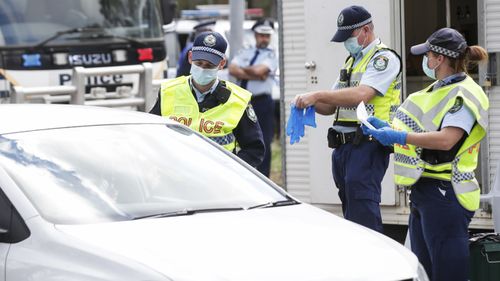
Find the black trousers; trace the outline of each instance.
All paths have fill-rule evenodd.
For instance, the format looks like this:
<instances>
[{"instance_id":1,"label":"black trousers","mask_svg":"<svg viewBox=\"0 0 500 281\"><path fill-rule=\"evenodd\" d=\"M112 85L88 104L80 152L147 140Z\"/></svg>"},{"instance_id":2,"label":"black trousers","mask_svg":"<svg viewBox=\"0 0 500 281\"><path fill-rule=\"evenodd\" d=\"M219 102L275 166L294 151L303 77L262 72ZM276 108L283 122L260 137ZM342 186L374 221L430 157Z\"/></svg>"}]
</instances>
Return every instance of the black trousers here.
<instances>
[{"instance_id":1,"label":"black trousers","mask_svg":"<svg viewBox=\"0 0 500 281\"><path fill-rule=\"evenodd\" d=\"M266 150L263 162L256 169L266 176L269 177L270 173L271 157L271 144L273 139L274 131L274 103L270 94L260 94L252 97L251 103L258 119L259 125L262 131Z\"/></svg>"}]
</instances>

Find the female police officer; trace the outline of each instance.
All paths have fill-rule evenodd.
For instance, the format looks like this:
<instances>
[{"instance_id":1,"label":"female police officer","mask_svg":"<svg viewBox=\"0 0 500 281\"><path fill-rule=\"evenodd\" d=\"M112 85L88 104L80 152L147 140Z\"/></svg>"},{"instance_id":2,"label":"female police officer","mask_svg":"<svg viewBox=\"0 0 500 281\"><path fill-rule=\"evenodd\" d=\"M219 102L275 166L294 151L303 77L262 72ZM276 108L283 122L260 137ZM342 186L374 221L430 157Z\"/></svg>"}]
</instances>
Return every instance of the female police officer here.
<instances>
[{"instance_id":1,"label":"female police officer","mask_svg":"<svg viewBox=\"0 0 500 281\"><path fill-rule=\"evenodd\" d=\"M468 63L487 60L487 52L479 46L468 46L463 36L456 30L449 28L443 28L432 34L425 43L411 47L411 53L417 55L424 55L422 66L426 75L437 81L419 92L414 93L398 108L393 123L394 130L373 116L368 121L378 129L374 130L363 127L364 133L371 135L385 145L395 144L395 180L398 185L411 186L411 212L409 222L409 228L412 250L418 257L433 281L442 280L468 280L468 226L475 210L479 207L480 190L474 175L479 151L479 143L486 134L489 101L482 89L466 73Z\"/></svg>"}]
</instances>

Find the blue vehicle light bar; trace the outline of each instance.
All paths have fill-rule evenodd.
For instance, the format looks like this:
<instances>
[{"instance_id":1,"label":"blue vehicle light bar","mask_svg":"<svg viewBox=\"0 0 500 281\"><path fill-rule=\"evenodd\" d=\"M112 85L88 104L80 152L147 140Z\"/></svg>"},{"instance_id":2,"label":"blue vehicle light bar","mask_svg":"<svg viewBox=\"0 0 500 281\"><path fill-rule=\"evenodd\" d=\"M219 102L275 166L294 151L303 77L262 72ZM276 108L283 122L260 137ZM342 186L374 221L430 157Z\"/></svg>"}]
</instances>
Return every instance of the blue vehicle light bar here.
<instances>
[{"instance_id":1,"label":"blue vehicle light bar","mask_svg":"<svg viewBox=\"0 0 500 281\"><path fill-rule=\"evenodd\" d=\"M41 60L41 55L39 54L24 54L22 55L23 61L23 66L26 67L33 67L40 66L42 65Z\"/></svg>"}]
</instances>

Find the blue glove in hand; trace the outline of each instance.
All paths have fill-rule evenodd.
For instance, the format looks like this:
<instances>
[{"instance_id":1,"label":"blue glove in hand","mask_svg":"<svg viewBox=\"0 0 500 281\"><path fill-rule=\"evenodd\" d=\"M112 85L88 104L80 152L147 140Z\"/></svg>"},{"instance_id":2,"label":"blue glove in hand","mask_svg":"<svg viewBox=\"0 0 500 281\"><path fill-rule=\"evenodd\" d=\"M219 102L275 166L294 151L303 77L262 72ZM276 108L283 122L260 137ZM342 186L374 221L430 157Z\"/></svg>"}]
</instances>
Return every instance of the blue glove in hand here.
<instances>
[{"instance_id":1,"label":"blue glove in hand","mask_svg":"<svg viewBox=\"0 0 500 281\"><path fill-rule=\"evenodd\" d=\"M314 106L310 106L306 108L306 111L304 116L304 120L303 124L306 125L316 128L315 115L315 108Z\"/></svg>"},{"instance_id":2,"label":"blue glove in hand","mask_svg":"<svg viewBox=\"0 0 500 281\"><path fill-rule=\"evenodd\" d=\"M376 139L382 144L385 146L389 146L395 143L402 144L400 145L404 145L406 144L407 132L403 131L398 131L393 129L389 127L383 127L379 129L374 130L370 129L365 126L365 128L362 128L364 134L371 135Z\"/></svg>"},{"instance_id":3,"label":"blue glove in hand","mask_svg":"<svg viewBox=\"0 0 500 281\"><path fill-rule=\"evenodd\" d=\"M308 107L304 115L304 109L300 109L292 105L290 115L287 124L286 133L290 138L290 145L300 141L300 138L305 135L305 130L304 125L313 126L311 127L316 127L315 118L315 112L314 107Z\"/></svg>"},{"instance_id":4,"label":"blue glove in hand","mask_svg":"<svg viewBox=\"0 0 500 281\"><path fill-rule=\"evenodd\" d=\"M291 136L294 134L295 126L295 122L296 118L295 116L297 112L293 109L295 108L294 105L292 105L289 118L287 122L286 133L287 135L291 137L290 143L292 143L292 140L295 138Z\"/></svg>"},{"instance_id":5,"label":"blue glove in hand","mask_svg":"<svg viewBox=\"0 0 500 281\"><path fill-rule=\"evenodd\" d=\"M367 120L369 123L373 125L376 129L380 129L386 127L390 127L389 123L378 118L373 116L369 116ZM368 127L367 127L363 124L361 124L361 128L363 132L364 135L370 135L370 133L368 131Z\"/></svg>"},{"instance_id":6,"label":"blue glove in hand","mask_svg":"<svg viewBox=\"0 0 500 281\"><path fill-rule=\"evenodd\" d=\"M289 137L290 135L290 144L293 144L300 141L300 137L304 135L304 130L301 119L302 121L303 110L297 108L293 105L292 105L288 122L287 121L287 125L286 132Z\"/></svg>"},{"instance_id":7,"label":"blue glove in hand","mask_svg":"<svg viewBox=\"0 0 500 281\"><path fill-rule=\"evenodd\" d=\"M389 123L378 118L373 116L369 116L367 120L370 124L371 124L377 129L383 128L384 127L388 127L390 126Z\"/></svg>"}]
</instances>

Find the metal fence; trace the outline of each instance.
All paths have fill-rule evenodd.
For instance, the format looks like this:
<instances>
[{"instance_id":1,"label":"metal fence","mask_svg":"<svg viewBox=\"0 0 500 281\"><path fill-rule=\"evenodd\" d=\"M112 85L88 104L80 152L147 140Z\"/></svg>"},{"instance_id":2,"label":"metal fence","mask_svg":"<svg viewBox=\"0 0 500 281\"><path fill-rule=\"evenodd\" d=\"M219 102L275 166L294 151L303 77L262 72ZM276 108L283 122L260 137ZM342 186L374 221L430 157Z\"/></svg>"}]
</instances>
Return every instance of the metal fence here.
<instances>
[{"instance_id":1,"label":"metal fence","mask_svg":"<svg viewBox=\"0 0 500 281\"><path fill-rule=\"evenodd\" d=\"M73 71L71 85L63 86L33 87L12 86L10 103L25 103L37 98L46 103L61 102L65 102L73 104L112 107L135 107L141 111L147 111L154 105L156 98L156 93L161 83L166 80L152 80L152 63L144 63L140 65L117 66L93 68L75 67ZM118 74L139 74L138 94L132 95L130 87L118 87L113 93L108 93L105 88L94 87L90 93L86 93L86 87L85 82L87 77L91 76L112 75Z\"/></svg>"}]
</instances>

